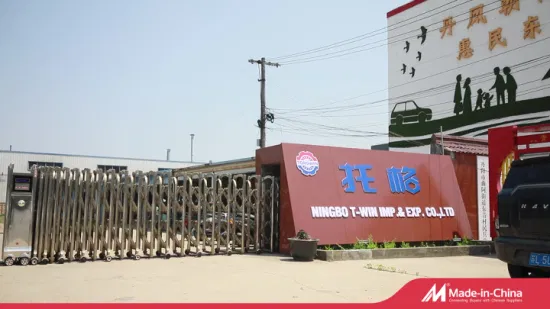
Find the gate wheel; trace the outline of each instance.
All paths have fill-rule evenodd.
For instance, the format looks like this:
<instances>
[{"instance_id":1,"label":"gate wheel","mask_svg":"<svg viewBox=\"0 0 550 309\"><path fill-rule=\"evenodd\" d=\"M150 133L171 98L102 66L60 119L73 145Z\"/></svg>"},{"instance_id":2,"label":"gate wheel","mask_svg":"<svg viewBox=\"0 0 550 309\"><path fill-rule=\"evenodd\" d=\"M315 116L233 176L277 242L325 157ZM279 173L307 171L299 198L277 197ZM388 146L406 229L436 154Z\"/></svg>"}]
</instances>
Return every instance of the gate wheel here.
<instances>
[{"instance_id":1,"label":"gate wheel","mask_svg":"<svg viewBox=\"0 0 550 309\"><path fill-rule=\"evenodd\" d=\"M30 264L33 266L37 265L39 261L38 258L34 257L30 259Z\"/></svg>"},{"instance_id":2,"label":"gate wheel","mask_svg":"<svg viewBox=\"0 0 550 309\"><path fill-rule=\"evenodd\" d=\"M25 257L23 257L19 259L19 264L22 266L27 266L29 263L29 258Z\"/></svg>"},{"instance_id":3,"label":"gate wheel","mask_svg":"<svg viewBox=\"0 0 550 309\"><path fill-rule=\"evenodd\" d=\"M14 259L12 257L8 257L4 260L4 264L7 266L12 266L14 263Z\"/></svg>"}]
</instances>

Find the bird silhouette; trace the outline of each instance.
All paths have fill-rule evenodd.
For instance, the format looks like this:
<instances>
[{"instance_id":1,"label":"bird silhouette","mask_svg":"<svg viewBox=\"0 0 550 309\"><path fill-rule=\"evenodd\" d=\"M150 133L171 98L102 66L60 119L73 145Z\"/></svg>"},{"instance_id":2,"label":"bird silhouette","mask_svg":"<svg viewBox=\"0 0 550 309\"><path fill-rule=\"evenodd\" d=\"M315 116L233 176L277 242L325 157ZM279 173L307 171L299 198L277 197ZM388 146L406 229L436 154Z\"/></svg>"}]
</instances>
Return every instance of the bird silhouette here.
<instances>
[{"instance_id":1,"label":"bird silhouette","mask_svg":"<svg viewBox=\"0 0 550 309\"><path fill-rule=\"evenodd\" d=\"M411 72L409 73L411 76L411 78L415 76L415 68L413 67L411 67Z\"/></svg>"},{"instance_id":2,"label":"bird silhouette","mask_svg":"<svg viewBox=\"0 0 550 309\"><path fill-rule=\"evenodd\" d=\"M550 68L547 73L545 75L542 80L550 79Z\"/></svg>"},{"instance_id":3,"label":"bird silhouette","mask_svg":"<svg viewBox=\"0 0 550 309\"><path fill-rule=\"evenodd\" d=\"M421 61L422 55L423 54L419 51L418 50L416 59L418 59L418 61Z\"/></svg>"},{"instance_id":4,"label":"bird silhouette","mask_svg":"<svg viewBox=\"0 0 550 309\"><path fill-rule=\"evenodd\" d=\"M421 45L425 42L426 38L427 30L428 29L423 26L420 27L421 33L421 35L418 35L417 38L420 39L421 39Z\"/></svg>"},{"instance_id":5,"label":"bird silhouette","mask_svg":"<svg viewBox=\"0 0 550 309\"><path fill-rule=\"evenodd\" d=\"M410 44L407 40L405 43L404 51L405 49L406 53L408 53L410 46Z\"/></svg>"},{"instance_id":6,"label":"bird silhouette","mask_svg":"<svg viewBox=\"0 0 550 309\"><path fill-rule=\"evenodd\" d=\"M406 64L402 64L402 69L401 70L404 75L405 73L407 68Z\"/></svg>"}]
</instances>

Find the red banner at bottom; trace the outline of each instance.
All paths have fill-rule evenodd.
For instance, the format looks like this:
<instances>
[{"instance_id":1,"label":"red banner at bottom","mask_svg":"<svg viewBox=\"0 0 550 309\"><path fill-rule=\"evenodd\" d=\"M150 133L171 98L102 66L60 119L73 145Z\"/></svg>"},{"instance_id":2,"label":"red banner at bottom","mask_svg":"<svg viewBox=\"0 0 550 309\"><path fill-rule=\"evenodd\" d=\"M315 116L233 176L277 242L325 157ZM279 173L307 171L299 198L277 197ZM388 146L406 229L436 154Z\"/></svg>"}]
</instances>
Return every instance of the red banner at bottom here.
<instances>
[{"instance_id":1,"label":"red banner at bottom","mask_svg":"<svg viewBox=\"0 0 550 309\"><path fill-rule=\"evenodd\" d=\"M533 309L549 307L546 301L547 293L550 289L550 280L546 279L416 279L409 282L404 286L392 297L382 302L366 304L248 304L244 303L222 304L193 304L189 303L183 304L166 304L152 303L146 304L124 303L101 304L97 303L91 304L4 304L3 308L39 308L66 309L83 308L120 309L124 308L133 309L158 308L159 304L164 309L188 307L193 308L270 308L277 309L282 307L303 309L308 307L315 308L339 308L343 306L347 308L398 308L397 306L405 305L419 308L432 307L442 308L449 307L496 307L500 308L513 306L517 308L521 307ZM243 302L247 297L243 295Z\"/></svg>"}]
</instances>

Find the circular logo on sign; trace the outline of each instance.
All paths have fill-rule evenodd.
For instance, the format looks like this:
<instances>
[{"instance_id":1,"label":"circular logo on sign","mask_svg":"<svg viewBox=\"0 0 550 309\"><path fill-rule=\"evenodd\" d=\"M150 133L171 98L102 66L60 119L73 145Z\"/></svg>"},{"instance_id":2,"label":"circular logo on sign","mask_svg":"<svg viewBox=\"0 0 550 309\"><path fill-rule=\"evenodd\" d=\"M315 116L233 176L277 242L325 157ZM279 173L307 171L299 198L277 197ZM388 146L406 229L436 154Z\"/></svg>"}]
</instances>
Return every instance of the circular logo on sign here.
<instances>
[{"instance_id":1,"label":"circular logo on sign","mask_svg":"<svg viewBox=\"0 0 550 309\"><path fill-rule=\"evenodd\" d=\"M300 151L296 158L296 165L297 167L303 175L308 176L313 176L318 172L319 168L319 164L318 160L311 152L307 151Z\"/></svg>"},{"instance_id":2,"label":"circular logo on sign","mask_svg":"<svg viewBox=\"0 0 550 309\"><path fill-rule=\"evenodd\" d=\"M24 200L19 200L17 204L19 207L24 207L26 203Z\"/></svg>"}]
</instances>

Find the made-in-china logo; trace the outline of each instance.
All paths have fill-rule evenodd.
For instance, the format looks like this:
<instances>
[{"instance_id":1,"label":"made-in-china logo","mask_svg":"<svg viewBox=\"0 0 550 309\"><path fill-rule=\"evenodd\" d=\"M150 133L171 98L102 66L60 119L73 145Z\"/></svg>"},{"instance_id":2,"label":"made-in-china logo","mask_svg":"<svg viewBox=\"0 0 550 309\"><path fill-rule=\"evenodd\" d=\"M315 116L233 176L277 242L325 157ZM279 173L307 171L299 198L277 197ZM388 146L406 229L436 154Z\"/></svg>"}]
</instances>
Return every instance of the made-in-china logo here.
<instances>
[{"instance_id":1,"label":"made-in-china logo","mask_svg":"<svg viewBox=\"0 0 550 309\"><path fill-rule=\"evenodd\" d=\"M313 176L318 172L319 168L319 163L318 159L314 156L312 152L308 151L300 151L298 155L296 157L296 165L297 167L303 175L308 176Z\"/></svg>"},{"instance_id":2,"label":"made-in-china logo","mask_svg":"<svg viewBox=\"0 0 550 309\"><path fill-rule=\"evenodd\" d=\"M474 289L470 288L466 289L456 288L451 287L451 283L447 283L440 286L434 284L422 299L421 302L443 302L466 303L515 303L522 302L523 296L523 292L520 290L506 288L482 289L484 288Z\"/></svg>"}]
</instances>

